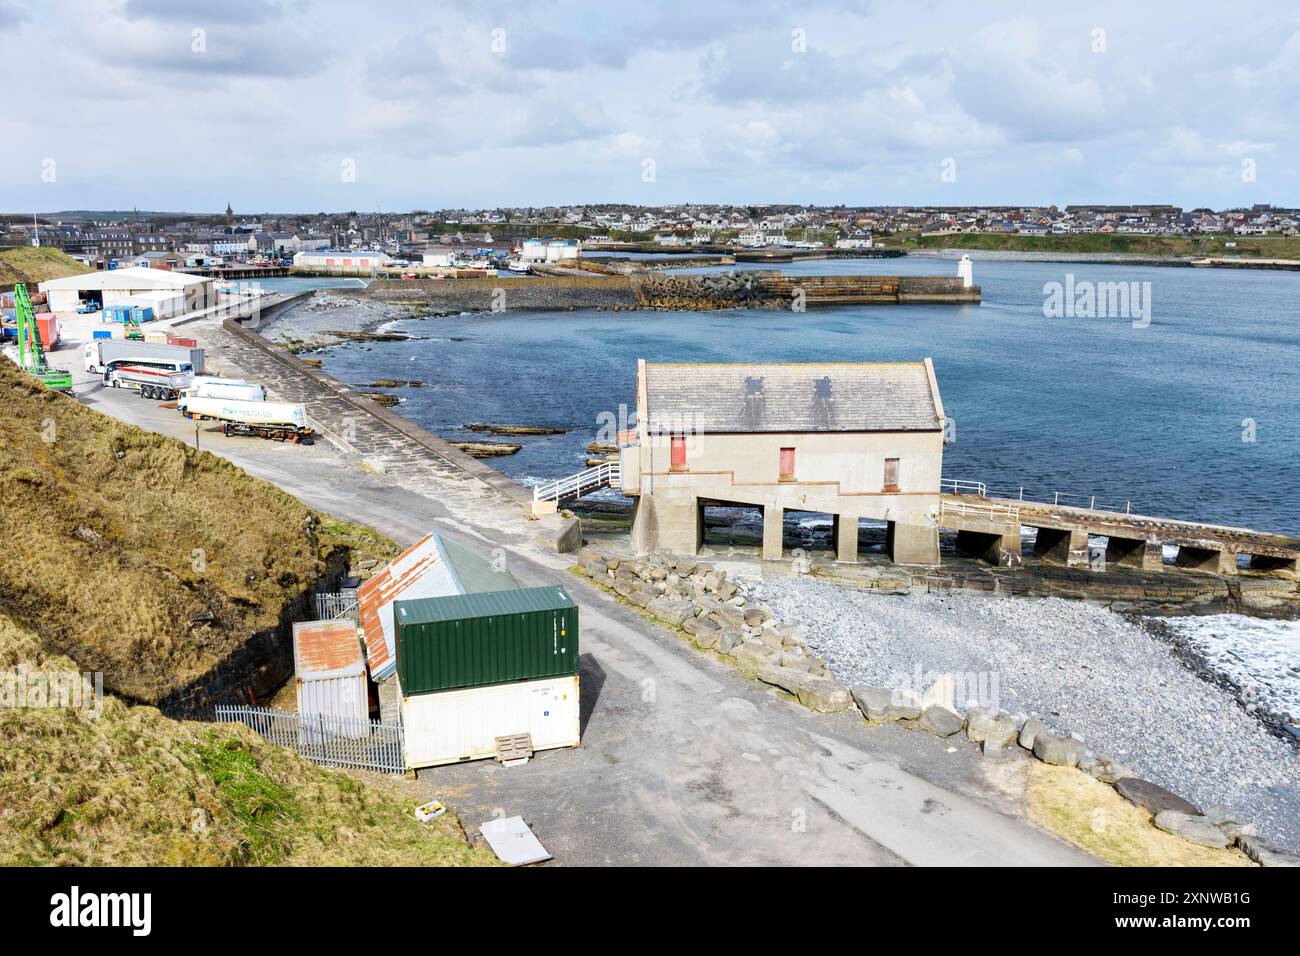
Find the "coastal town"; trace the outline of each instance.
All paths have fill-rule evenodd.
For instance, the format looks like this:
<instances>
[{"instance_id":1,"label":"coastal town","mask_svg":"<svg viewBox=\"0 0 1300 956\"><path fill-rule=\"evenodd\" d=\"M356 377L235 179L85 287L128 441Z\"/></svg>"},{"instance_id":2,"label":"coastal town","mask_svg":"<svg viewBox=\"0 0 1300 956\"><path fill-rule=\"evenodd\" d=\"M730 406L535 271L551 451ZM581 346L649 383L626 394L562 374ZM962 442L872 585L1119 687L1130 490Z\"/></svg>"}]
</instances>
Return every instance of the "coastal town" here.
<instances>
[{"instance_id":1,"label":"coastal town","mask_svg":"<svg viewBox=\"0 0 1300 956\"><path fill-rule=\"evenodd\" d=\"M479 250L506 250L529 239L556 238L605 250L635 245L667 249L704 247L860 250L907 247L909 241L947 236L1218 238L1229 252L1236 237L1300 237L1300 210L1264 204L1240 209L1183 209L1174 205L1080 205L1021 207L766 207L687 204L661 207L606 205L478 210L451 209L404 213L356 213L304 216L263 213L237 215L228 204L224 214L188 215L131 212L114 215L70 213L31 218L6 216L8 244L53 247L98 269L113 263L167 268L220 266L228 263L318 266L320 252L374 252L374 267L483 260Z\"/></svg>"},{"instance_id":2,"label":"coastal town","mask_svg":"<svg viewBox=\"0 0 1300 956\"><path fill-rule=\"evenodd\" d=\"M939 1L932 11L815 0L805 5L384 5L359 9L320 0L233 0L219 9L185 0L0 0L14 91L0 126L0 537L0 914L17 929L191 942L214 912L246 919L261 888L276 893L267 939L337 943L343 920L398 947L429 937L421 922L383 920L381 902L456 889L510 890L527 867L531 902L626 908L639 869L668 870L681 897L731 879L734 899L784 899L842 919L868 897L885 911L921 915L953 897L955 868L1031 870L1015 919L1025 939L1052 939L1066 910L1087 940L1152 928L1286 932L1300 859L1300 424L1297 415L1300 140L1286 81L1300 64L1300 19L1280 9L1233 16L1208 4L1037 9Z\"/></svg>"}]
</instances>

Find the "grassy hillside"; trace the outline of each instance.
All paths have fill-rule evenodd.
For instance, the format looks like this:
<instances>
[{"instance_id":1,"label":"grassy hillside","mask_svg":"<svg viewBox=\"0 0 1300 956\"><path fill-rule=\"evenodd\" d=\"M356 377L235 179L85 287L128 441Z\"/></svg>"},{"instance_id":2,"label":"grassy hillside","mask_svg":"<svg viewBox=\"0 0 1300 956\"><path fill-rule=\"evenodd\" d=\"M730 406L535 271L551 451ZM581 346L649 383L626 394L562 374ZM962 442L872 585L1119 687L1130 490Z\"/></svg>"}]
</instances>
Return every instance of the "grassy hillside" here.
<instances>
[{"instance_id":1,"label":"grassy hillside","mask_svg":"<svg viewBox=\"0 0 1300 956\"><path fill-rule=\"evenodd\" d=\"M451 813L427 826L414 821L411 804L356 775L319 768L241 726L171 720L155 708L108 695L101 712L14 704L13 677L21 672L105 672L105 684L137 700L152 700L225 662L258 631L279 628L285 608L334 560L383 559L397 553L394 544L364 528L326 519L284 493L213 456L113 420L39 386L7 361L0 361L0 497L0 793L0 864L170 865L454 865L494 863L490 852L472 848ZM211 613L212 619L191 623L197 612Z\"/></svg>"},{"instance_id":2,"label":"grassy hillside","mask_svg":"<svg viewBox=\"0 0 1300 956\"><path fill-rule=\"evenodd\" d=\"M0 530L0 611L37 634L49 652L69 655L87 670L103 671L107 687L132 700L153 704L187 687L254 641L277 633L290 607L309 593L327 568L340 566L350 557L384 557L397 551L390 542L357 527L323 519L296 499L211 454L119 422L45 389L9 362L0 362L0 390L5 396L0 425Z\"/></svg>"},{"instance_id":3,"label":"grassy hillside","mask_svg":"<svg viewBox=\"0 0 1300 956\"><path fill-rule=\"evenodd\" d=\"M0 865L490 865L496 860L488 851L470 846L457 819L450 813L427 825L416 822L408 803L345 773L318 768L284 748L273 747L242 725L214 725L168 720L152 707L127 705L110 697L99 715L69 709L0 707ZM42 639L0 614L0 679L21 665L44 670L78 670L73 661L45 652Z\"/></svg>"},{"instance_id":4,"label":"grassy hillside","mask_svg":"<svg viewBox=\"0 0 1300 956\"><path fill-rule=\"evenodd\" d=\"M0 248L0 290L11 290L16 282L28 283L29 292L34 292L33 284L45 280L84 273L88 267L56 249L41 247Z\"/></svg>"},{"instance_id":5,"label":"grassy hillside","mask_svg":"<svg viewBox=\"0 0 1300 956\"><path fill-rule=\"evenodd\" d=\"M925 236L911 235L890 240L890 247L930 249L960 249L1063 253L1112 253L1145 256L1225 257L1300 259L1300 238L1282 237L1216 237L1194 238L1092 234L1036 236L986 233ZM1235 247L1227 248L1227 242L1236 242Z\"/></svg>"}]
</instances>

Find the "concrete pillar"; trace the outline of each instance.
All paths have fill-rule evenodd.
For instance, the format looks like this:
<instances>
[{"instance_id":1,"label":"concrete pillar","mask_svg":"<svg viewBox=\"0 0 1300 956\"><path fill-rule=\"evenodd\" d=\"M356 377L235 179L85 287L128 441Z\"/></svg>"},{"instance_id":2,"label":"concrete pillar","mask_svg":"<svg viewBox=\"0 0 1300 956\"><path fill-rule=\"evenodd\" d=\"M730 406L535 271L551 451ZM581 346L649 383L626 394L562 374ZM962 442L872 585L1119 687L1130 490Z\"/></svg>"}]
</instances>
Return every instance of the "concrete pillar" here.
<instances>
[{"instance_id":1,"label":"concrete pillar","mask_svg":"<svg viewBox=\"0 0 1300 956\"><path fill-rule=\"evenodd\" d=\"M655 528L655 548L679 555L694 555L698 553L702 540L702 513L697 498L691 497L683 499L656 500L653 505L653 524Z\"/></svg>"},{"instance_id":2,"label":"concrete pillar","mask_svg":"<svg viewBox=\"0 0 1300 956\"><path fill-rule=\"evenodd\" d=\"M783 557L784 507L769 504L763 507L763 543L762 556L764 560L779 560Z\"/></svg>"},{"instance_id":3,"label":"concrete pillar","mask_svg":"<svg viewBox=\"0 0 1300 956\"><path fill-rule=\"evenodd\" d=\"M1083 564L1087 565L1088 535L1086 531L1062 529L1038 528L1033 550L1033 555L1048 563L1071 566L1071 554L1083 553Z\"/></svg>"},{"instance_id":4,"label":"concrete pillar","mask_svg":"<svg viewBox=\"0 0 1300 956\"><path fill-rule=\"evenodd\" d=\"M912 524L897 522L889 522L887 526L887 551L892 561L897 564L936 566L940 563L938 528L927 524Z\"/></svg>"},{"instance_id":5,"label":"concrete pillar","mask_svg":"<svg viewBox=\"0 0 1300 956\"><path fill-rule=\"evenodd\" d=\"M847 563L854 563L858 561L859 519L856 515L834 515L836 562Z\"/></svg>"},{"instance_id":6,"label":"concrete pillar","mask_svg":"<svg viewBox=\"0 0 1300 956\"><path fill-rule=\"evenodd\" d=\"M1186 569L1224 575L1237 574L1236 555L1223 549L1200 548L1188 546L1179 546L1174 566Z\"/></svg>"},{"instance_id":7,"label":"concrete pillar","mask_svg":"<svg viewBox=\"0 0 1300 956\"><path fill-rule=\"evenodd\" d=\"M1106 556L1106 565L1115 565L1149 571L1157 571L1163 569L1163 548L1160 543L1143 539L1120 538L1112 535L1108 537Z\"/></svg>"},{"instance_id":8,"label":"concrete pillar","mask_svg":"<svg viewBox=\"0 0 1300 956\"><path fill-rule=\"evenodd\" d=\"M656 549L656 542L654 512L654 499L652 495L641 495L635 499L631 532L631 546L634 554L644 556Z\"/></svg>"}]
</instances>

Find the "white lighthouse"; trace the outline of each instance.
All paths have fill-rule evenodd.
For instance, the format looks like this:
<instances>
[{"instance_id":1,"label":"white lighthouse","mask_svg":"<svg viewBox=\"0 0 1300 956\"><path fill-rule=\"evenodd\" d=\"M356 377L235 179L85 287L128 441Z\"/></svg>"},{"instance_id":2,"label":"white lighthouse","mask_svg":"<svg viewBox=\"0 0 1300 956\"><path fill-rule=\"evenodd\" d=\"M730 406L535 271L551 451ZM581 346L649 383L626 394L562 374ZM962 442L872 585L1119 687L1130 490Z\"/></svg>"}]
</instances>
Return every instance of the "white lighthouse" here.
<instances>
[{"instance_id":1,"label":"white lighthouse","mask_svg":"<svg viewBox=\"0 0 1300 956\"><path fill-rule=\"evenodd\" d=\"M958 277L962 279L964 289L973 287L973 262L968 254L963 254L958 263L957 273Z\"/></svg>"}]
</instances>

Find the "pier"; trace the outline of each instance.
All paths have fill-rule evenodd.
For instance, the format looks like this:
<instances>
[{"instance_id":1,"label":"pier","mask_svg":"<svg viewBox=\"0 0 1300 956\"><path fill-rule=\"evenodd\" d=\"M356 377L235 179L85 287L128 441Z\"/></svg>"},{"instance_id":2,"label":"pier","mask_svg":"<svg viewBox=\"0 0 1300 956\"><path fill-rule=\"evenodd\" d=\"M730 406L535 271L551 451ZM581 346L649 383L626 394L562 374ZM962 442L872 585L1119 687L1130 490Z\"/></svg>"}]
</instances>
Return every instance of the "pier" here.
<instances>
[{"instance_id":1,"label":"pier","mask_svg":"<svg viewBox=\"0 0 1300 956\"><path fill-rule=\"evenodd\" d=\"M1165 545L1178 548L1174 564L1178 569L1225 575L1239 574L1238 555L1248 556L1247 570L1300 580L1300 538L1242 528L1043 502L985 496L977 487L969 493L943 493L937 522L940 528L957 531L957 553L991 564L1013 563L1022 556L1021 528L1035 528L1034 556L1046 562L1069 567L1093 567L1111 565L1149 571L1163 570ZM1090 550L1089 537L1106 537L1106 550L1099 554Z\"/></svg>"}]
</instances>

